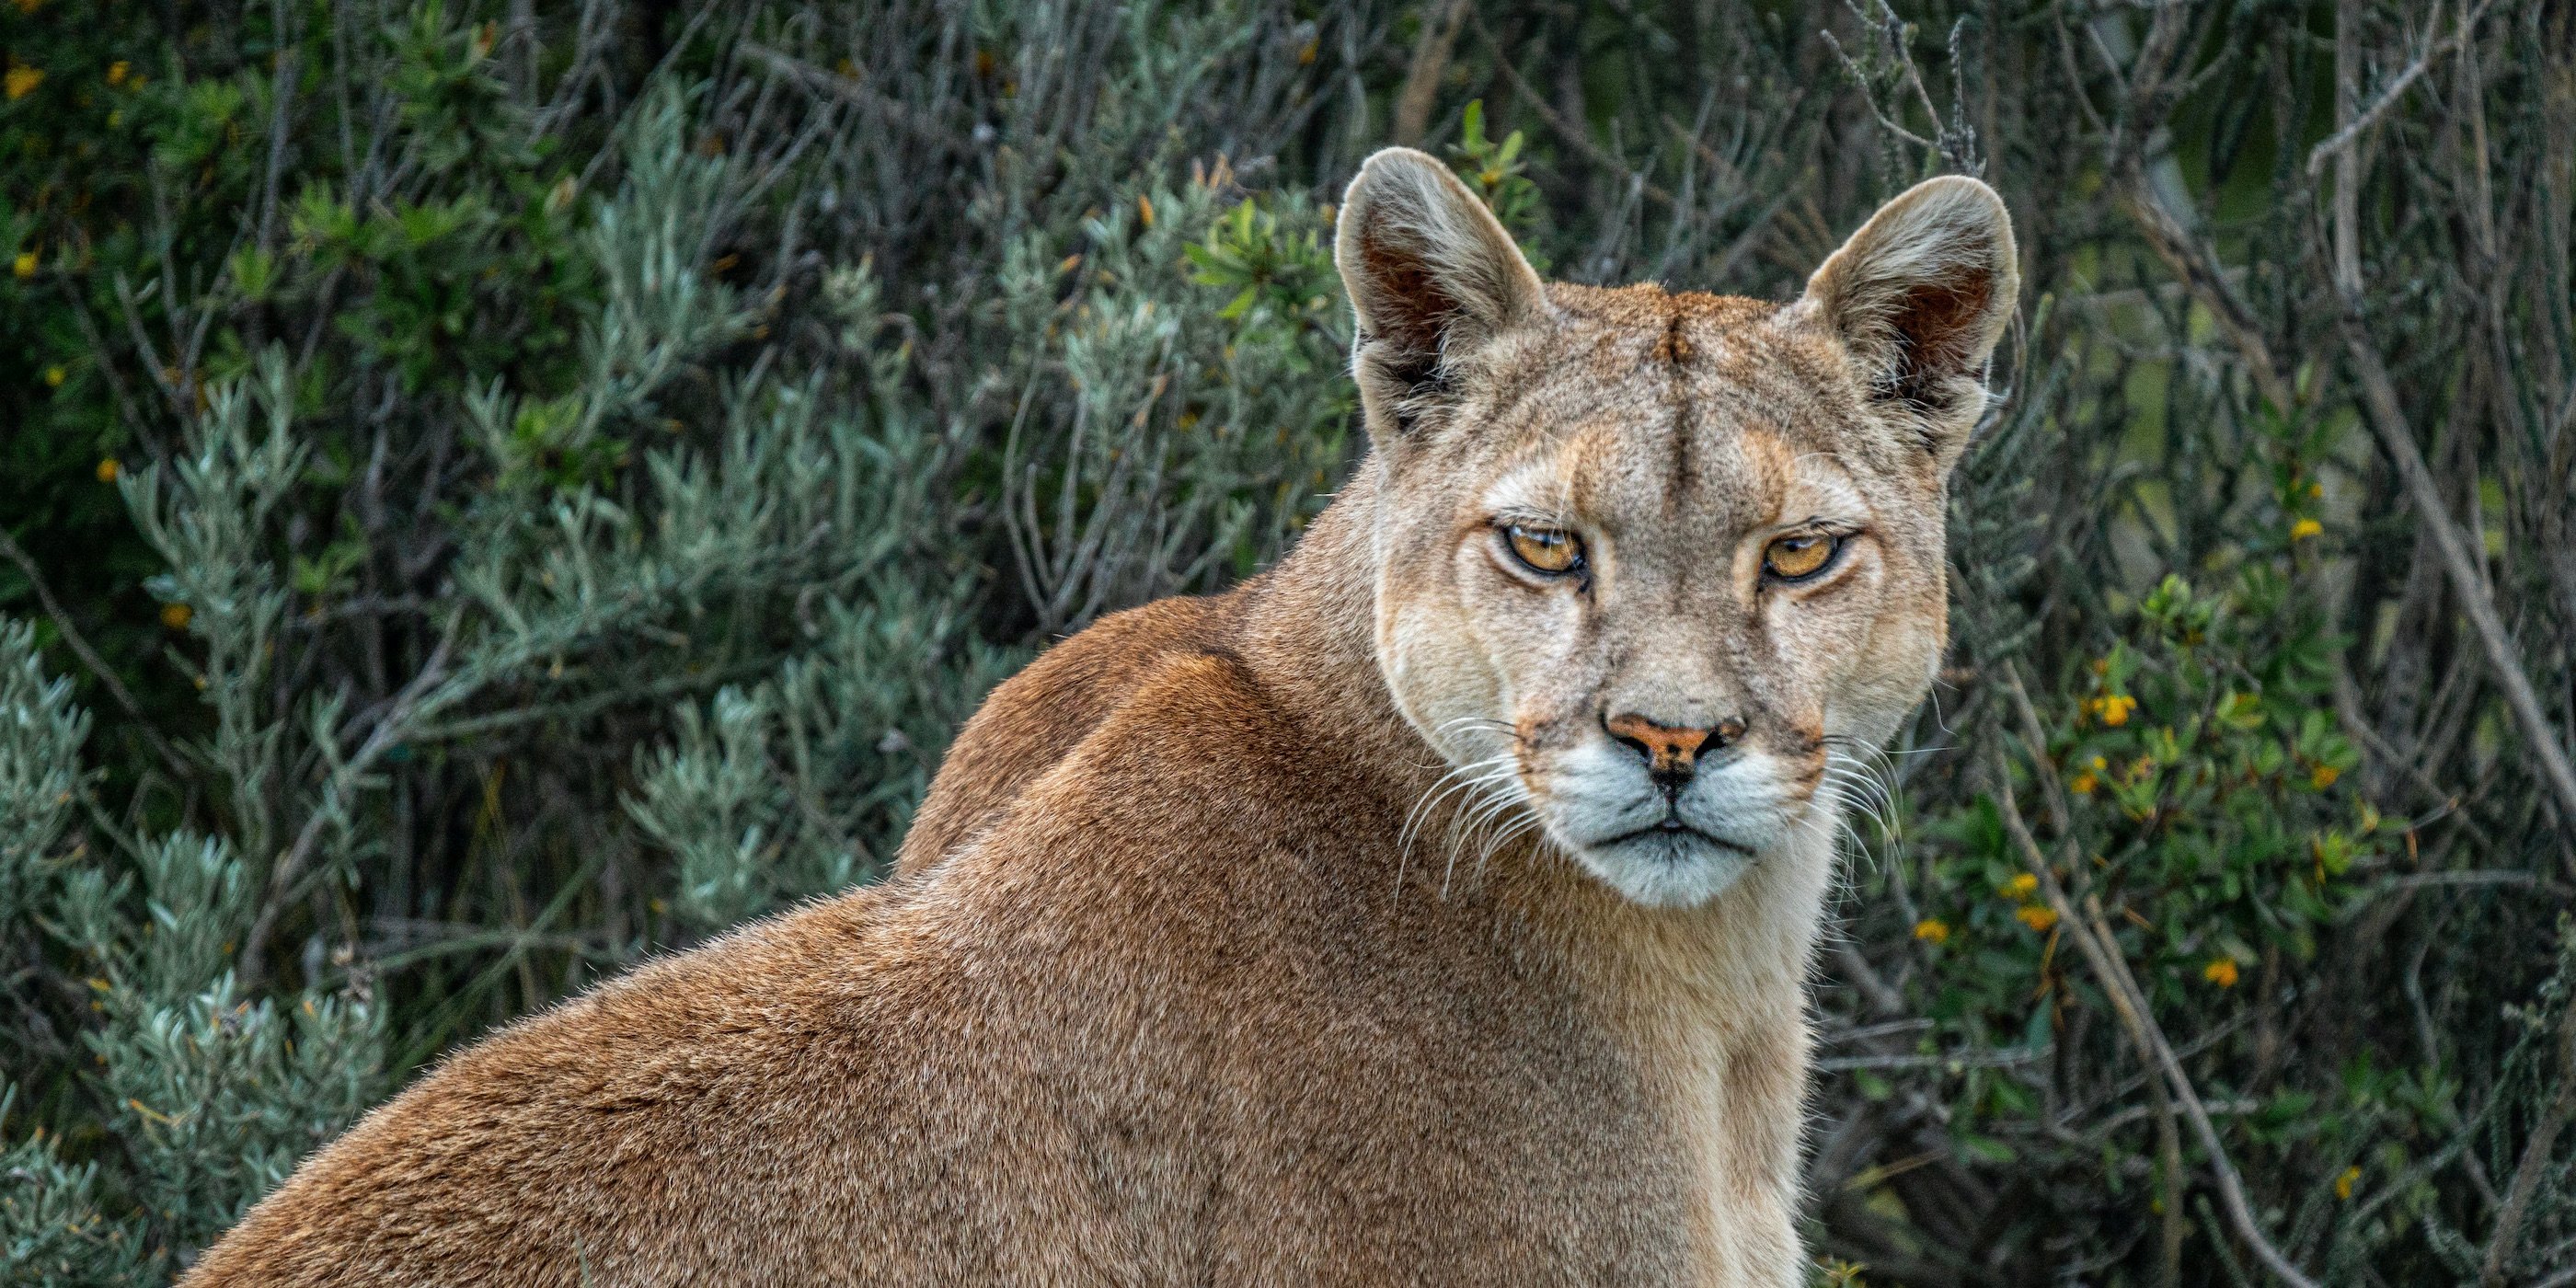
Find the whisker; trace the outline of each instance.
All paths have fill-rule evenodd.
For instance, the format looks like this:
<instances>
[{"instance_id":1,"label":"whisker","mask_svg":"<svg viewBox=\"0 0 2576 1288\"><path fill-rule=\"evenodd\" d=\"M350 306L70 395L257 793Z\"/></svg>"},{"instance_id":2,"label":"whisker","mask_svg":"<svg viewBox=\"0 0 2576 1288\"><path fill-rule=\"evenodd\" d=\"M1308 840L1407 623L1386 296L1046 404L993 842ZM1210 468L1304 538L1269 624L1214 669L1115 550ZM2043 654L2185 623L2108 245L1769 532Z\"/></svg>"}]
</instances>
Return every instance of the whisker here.
<instances>
[{"instance_id":1,"label":"whisker","mask_svg":"<svg viewBox=\"0 0 2576 1288\"><path fill-rule=\"evenodd\" d=\"M1453 814L1449 834L1448 856L1441 887L1441 897L1446 900L1463 838L1471 844L1476 831L1493 812L1516 804L1518 795L1526 793L1517 785L1517 768L1485 774L1471 785L1472 800ZM1507 785L1510 790L1497 792L1489 790L1497 785Z\"/></svg>"},{"instance_id":2,"label":"whisker","mask_svg":"<svg viewBox=\"0 0 2576 1288\"><path fill-rule=\"evenodd\" d=\"M1451 768L1431 785L1408 812L1406 821L1399 835L1399 862L1394 893L1399 901L1412 847L1418 837L1420 828L1436 810L1439 801L1458 791L1474 789L1474 778L1509 766L1517 759L1513 753L1506 754Z\"/></svg>"}]
</instances>

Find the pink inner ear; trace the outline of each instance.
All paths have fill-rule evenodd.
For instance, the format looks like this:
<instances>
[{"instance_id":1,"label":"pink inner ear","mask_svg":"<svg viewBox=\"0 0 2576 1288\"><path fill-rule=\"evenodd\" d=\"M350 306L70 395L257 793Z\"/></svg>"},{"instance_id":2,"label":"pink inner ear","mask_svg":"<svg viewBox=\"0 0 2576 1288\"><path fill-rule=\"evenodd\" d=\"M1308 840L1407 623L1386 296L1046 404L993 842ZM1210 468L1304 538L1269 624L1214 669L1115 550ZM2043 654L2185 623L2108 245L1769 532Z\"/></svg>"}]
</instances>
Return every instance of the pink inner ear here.
<instances>
[{"instance_id":1,"label":"pink inner ear","mask_svg":"<svg viewBox=\"0 0 2576 1288\"><path fill-rule=\"evenodd\" d=\"M1881 389L1889 396L1928 410L1945 397L1941 382L1953 375L1963 374L1975 353L1979 332L1993 296L1993 279L1985 273L1966 272L1949 279L1927 282L1904 291L1886 322L1896 343Z\"/></svg>"},{"instance_id":2,"label":"pink inner ear","mask_svg":"<svg viewBox=\"0 0 2576 1288\"><path fill-rule=\"evenodd\" d=\"M1967 274L1953 281L1928 284L1907 292L1891 323L1905 341L1907 374L1946 374L1963 366L1973 349L1977 330L1992 297L1992 284L1987 274Z\"/></svg>"},{"instance_id":3,"label":"pink inner ear","mask_svg":"<svg viewBox=\"0 0 2576 1288\"><path fill-rule=\"evenodd\" d=\"M1371 328L1378 338L1411 355L1437 351L1440 328L1454 309L1454 305L1439 288L1424 263L1419 246L1391 247L1376 230L1362 230L1358 261L1369 279Z\"/></svg>"}]
</instances>

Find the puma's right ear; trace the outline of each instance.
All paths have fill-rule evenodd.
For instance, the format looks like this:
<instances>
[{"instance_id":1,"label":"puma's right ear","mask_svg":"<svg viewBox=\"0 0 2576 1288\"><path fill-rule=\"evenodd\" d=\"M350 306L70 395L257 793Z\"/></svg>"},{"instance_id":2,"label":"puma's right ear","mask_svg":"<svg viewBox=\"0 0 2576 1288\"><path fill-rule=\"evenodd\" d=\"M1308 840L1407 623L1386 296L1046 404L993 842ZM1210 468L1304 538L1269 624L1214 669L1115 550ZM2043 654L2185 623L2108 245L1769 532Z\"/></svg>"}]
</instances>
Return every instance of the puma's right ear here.
<instances>
[{"instance_id":1,"label":"puma's right ear","mask_svg":"<svg viewBox=\"0 0 2576 1288\"><path fill-rule=\"evenodd\" d=\"M1438 160L1417 150L1390 147L1371 156L1347 190L1338 220L1335 259L1357 318L1354 370L1371 425L1403 429L1446 392L1447 363L1545 309L1541 282L1492 213Z\"/></svg>"},{"instance_id":2,"label":"puma's right ear","mask_svg":"<svg viewBox=\"0 0 2576 1288\"><path fill-rule=\"evenodd\" d=\"M1943 469L1955 462L1984 407L1986 363L2016 307L2019 283L2016 248L2008 212L1993 189L1970 177L1946 176L1922 182L1889 202L1814 272L1794 313L1838 336L1878 401L1912 424Z\"/></svg>"}]
</instances>

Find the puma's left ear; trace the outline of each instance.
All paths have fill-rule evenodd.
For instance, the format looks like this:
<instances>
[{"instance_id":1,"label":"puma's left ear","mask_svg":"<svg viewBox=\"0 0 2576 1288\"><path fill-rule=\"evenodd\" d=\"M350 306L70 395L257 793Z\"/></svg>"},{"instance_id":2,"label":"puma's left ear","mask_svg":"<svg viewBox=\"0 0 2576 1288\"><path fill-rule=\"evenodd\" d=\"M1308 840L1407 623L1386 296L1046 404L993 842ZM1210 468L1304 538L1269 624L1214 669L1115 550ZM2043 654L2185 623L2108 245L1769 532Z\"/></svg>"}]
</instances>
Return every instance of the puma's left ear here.
<instances>
[{"instance_id":1,"label":"puma's left ear","mask_svg":"<svg viewBox=\"0 0 2576 1288\"><path fill-rule=\"evenodd\" d=\"M1410 148L1388 148L1371 155L1348 188L1337 225L1335 258L1358 324L1353 367L1372 434L1401 433L1423 415L1452 403L1448 374L1466 355L1546 310L1544 287L1503 226L1440 160Z\"/></svg>"},{"instance_id":2,"label":"puma's left ear","mask_svg":"<svg viewBox=\"0 0 2576 1288\"><path fill-rule=\"evenodd\" d=\"M1955 463L1984 408L1986 363L2016 307L2019 283L2016 247L2007 210L1998 195L1984 183L1961 175L1924 181L1887 203L1810 277L1804 297L1792 308L1800 320L1824 327L1841 341L1877 401L1916 427L1943 470Z\"/></svg>"}]
</instances>

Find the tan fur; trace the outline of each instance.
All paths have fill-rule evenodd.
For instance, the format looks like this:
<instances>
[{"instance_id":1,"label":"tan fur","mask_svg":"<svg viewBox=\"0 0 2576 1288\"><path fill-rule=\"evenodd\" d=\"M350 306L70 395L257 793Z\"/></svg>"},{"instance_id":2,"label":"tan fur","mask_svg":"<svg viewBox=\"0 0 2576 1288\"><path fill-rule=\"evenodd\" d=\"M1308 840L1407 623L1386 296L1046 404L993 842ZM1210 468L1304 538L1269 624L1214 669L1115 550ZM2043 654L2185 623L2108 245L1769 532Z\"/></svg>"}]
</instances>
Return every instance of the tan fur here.
<instances>
[{"instance_id":1,"label":"tan fur","mask_svg":"<svg viewBox=\"0 0 2576 1288\"><path fill-rule=\"evenodd\" d=\"M202 1260L190 1285L1463 1283L1795 1285L1803 1269L1792 1220L1807 1039L1801 992L1832 867L1830 739L1874 745L1918 700L1942 645L1941 486L1975 410L1961 405L2011 305L2010 236L1981 186L1917 189L1871 225L1910 254L1925 212L1992 211L1951 228L1914 294L1875 257L1830 262L1796 307L1636 288L1541 287L1480 207L1420 153L1374 158L1345 202L1340 252L1364 334L1356 359L1375 450L1287 562L1229 594L1119 614L1052 650L993 696L953 749L892 878L637 971L464 1051L316 1155ZM1585 830L1633 805L1653 766L1610 732L1718 728L1668 802L1696 821L1652 863ZM1551 515L1586 541L1588 577L1539 583L1497 561L1494 506ZM1832 576L1788 587L1760 581L1763 542L1818 513L1858 523Z\"/></svg>"}]
</instances>

